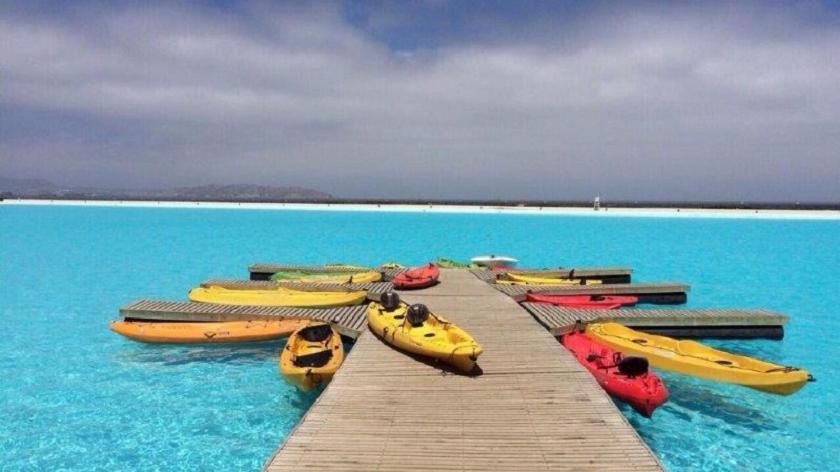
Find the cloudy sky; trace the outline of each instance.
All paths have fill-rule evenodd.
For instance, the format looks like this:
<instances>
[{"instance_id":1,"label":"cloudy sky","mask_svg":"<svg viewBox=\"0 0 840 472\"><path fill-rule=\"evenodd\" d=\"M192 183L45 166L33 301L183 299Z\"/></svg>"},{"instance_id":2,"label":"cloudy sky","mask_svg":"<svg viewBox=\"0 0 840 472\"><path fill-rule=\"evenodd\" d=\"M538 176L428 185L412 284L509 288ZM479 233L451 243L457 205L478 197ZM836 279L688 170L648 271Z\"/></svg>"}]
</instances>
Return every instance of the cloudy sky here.
<instances>
[{"instance_id":1,"label":"cloudy sky","mask_svg":"<svg viewBox=\"0 0 840 472\"><path fill-rule=\"evenodd\" d=\"M231 1L176 3L0 2L0 176L45 178L64 185L158 187L223 183L249 183L307 186L345 197L589 199L600 193L604 199L689 200L840 201L840 5L825 2L775 3L721 3L448 2L288 4Z\"/></svg>"}]
</instances>

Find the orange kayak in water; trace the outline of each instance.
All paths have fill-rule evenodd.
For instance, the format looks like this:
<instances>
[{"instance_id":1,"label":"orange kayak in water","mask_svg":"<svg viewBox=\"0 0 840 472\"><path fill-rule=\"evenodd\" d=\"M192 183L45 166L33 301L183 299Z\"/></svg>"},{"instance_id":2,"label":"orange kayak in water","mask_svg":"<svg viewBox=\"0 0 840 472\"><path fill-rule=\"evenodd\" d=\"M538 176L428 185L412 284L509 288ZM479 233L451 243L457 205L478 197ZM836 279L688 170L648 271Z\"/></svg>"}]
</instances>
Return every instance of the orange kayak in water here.
<instances>
[{"instance_id":1,"label":"orange kayak in water","mask_svg":"<svg viewBox=\"0 0 840 472\"><path fill-rule=\"evenodd\" d=\"M234 343L270 340L288 336L299 328L307 324L308 320L291 319L279 320L234 321L224 322L179 322L157 321L114 321L108 327L115 332L136 341L151 343Z\"/></svg>"}]
</instances>

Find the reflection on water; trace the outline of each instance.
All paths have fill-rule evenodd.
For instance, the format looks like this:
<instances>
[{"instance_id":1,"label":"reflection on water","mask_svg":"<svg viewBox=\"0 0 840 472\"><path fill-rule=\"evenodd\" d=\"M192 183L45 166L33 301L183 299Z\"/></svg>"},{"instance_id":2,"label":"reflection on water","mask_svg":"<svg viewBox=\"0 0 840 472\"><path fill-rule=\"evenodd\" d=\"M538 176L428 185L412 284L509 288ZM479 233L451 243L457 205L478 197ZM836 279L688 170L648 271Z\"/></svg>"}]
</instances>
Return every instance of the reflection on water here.
<instances>
[{"instance_id":1,"label":"reflection on water","mask_svg":"<svg viewBox=\"0 0 840 472\"><path fill-rule=\"evenodd\" d=\"M209 344L174 345L170 344L140 344L136 346L129 346L117 354L117 359L122 363L159 364L173 366L195 363L213 363L247 365L247 364L262 363L269 359L277 358L281 348L285 345L286 339L254 343Z\"/></svg>"}]
</instances>

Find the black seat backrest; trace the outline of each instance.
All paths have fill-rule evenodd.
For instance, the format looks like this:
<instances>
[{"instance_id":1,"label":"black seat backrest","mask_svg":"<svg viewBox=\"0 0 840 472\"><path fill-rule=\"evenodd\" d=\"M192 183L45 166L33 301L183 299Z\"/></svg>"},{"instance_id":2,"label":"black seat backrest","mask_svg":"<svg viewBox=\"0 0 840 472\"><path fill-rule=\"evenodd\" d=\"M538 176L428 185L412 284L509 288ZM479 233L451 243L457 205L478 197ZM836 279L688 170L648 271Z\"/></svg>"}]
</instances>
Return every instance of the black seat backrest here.
<instances>
[{"instance_id":1,"label":"black seat backrest","mask_svg":"<svg viewBox=\"0 0 840 472\"><path fill-rule=\"evenodd\" d=\"M621 358L617 365L619 372L628 376L637 376L648 372L649 364L647 359L643 357L629 356Z\"/></svg>"},{"instance_id":2,"label":"black seat backrest","mask_svg":"<svg viewBox=\"0 0 840 472\"><path fill-rule=\"evenodd\" d=\"M400 306L400 298L398 294L390 291L381 295L380 302L383 307L386 311L392 311Z\"/></svg>"},{"instance_id":3,"label":"black seat backrest","mask_svg":"<svg viewBox=\"0 0 840 472\"><path fill-rule=\"evenodd\" d=\"M298 367L320 367L325 365L329 362L333 355L332 350L327 349L327 350L322 351L297 357L294 361L294 365Z\"/></svg>"},{"instance_id":4,"label":"black seat backrest","mask_svg":"<svg viewBox=\"0 0 840 472\"><path fill-rule=\"evenodd\" d=\"M324 342L332 335L332 328L327 324L320 324L316 325L308 326L299 331L298 333L300 337L309 342Z\"/></svg>"},{"instance_id":5,"label":"black seat backrest","mask_svg":"<svg viewBox=\"0 0 840 472\"><path fill-rule=\"evenodd\" d=\"M425 321L429 315L429 310L425 305L421 304L414 304L409 307L407 311L407 319L410 324L415 327L422 326Z\"/></svg>"}]
</instances>

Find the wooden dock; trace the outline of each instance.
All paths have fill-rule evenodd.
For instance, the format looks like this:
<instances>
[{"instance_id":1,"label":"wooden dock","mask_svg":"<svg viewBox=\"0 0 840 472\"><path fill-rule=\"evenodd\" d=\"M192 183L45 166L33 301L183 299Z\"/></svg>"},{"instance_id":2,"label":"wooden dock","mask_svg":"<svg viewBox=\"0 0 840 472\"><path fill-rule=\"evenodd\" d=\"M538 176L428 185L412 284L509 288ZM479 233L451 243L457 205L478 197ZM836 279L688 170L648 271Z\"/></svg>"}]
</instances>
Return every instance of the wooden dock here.
<instances>
[{"instance_id":1,"label":"wooden dock","mask_svg":"<svg viewBox=\"0 0 840 472\"><path fill-rule=\"evenodd\" d=\"M320 471L496 471L540 470L659 471L662 466L596 382L534 318L513 300L464 270L441 270L441 284L426 290L400 293L410 303L421 302L469 331L485 348L478 362L484 373L477 376L456 375L393 349L369 332L363 333L333 380L264 467L271 472L316 468Z\"/></svg>"},{"instance_id":2,"label":"wooden dock","mask_svg":"<svg viewBox=\"0 0 840 472\"><path fill-rule=\"evenodd\" d=\"M266 307L152 300L139 300L120 308L120 315L127 319L157 320L164 321L222 321L271 320L292 318L317 320L331 323L343 335L354 338L358 337L362 331L367 329L366 316L366 305L323 309L284 307Z\"/></svg>"},{"instance_id":3,"label":"wooden dock","mask_svg":"<svg viewBox=\"0 0 840 472\"><path fill-rule=\"evenodd\" d=\"M629 327L652 333L681 338L759 338L782 339L784 335L784 326L788 320L787 316L765 310L705 309L651 310L633 308L614 310L578 309L539 303L523 303L522 305L544 326L556 337L573 330L578 320L584 323L599 321L616 321Z\"/></svg>"},{"instance_id":4,"label":"wooden dock","mask_svg":"<svg viewBox=\"0 0 840 472\"><path fill-rule=\"evenodd\" d=\"M325 265L303 265L287 264L265 263L253 263L248 268L251 280L270 280L273 274L280 271L314 271L325 272L348 273L363 271L377 271L383 273L385 280L390 280L395 275L407 269L387 269L367 267L350 268Z\"/></svg>"},{"instance_id":5,"label":"wooden dock","mask_svg":"<svg viewBox=\"0 0 840 472\"><path fill-rule=\"evenodd\" d=\"M518 301L523 301L528 291L537 293L571 295L633 295L639 297L639 303L664 304L681 304L686 302L689 285L669 282L659 283L606 284L600 285L519 285L497 284L491 282L489 285Z\"/></svg>"},{"instance_id":6,"label":"wooden dock","mask_svg":"<svg viewBox=\"0 0 840 472\"><path fill-rule=\"evenodd\" d=\"M527 274L547 276L588 280L589 279L598 279L608 284L619 283L630 283L631 279L632 269L627 267L581 267L577 268L535 269L514 269L511 271L520 274ZM500 272L497 272L485 269L472 269L473 273L478 277L488 282L495 281Z\"/></svg>"}]
</instances>

